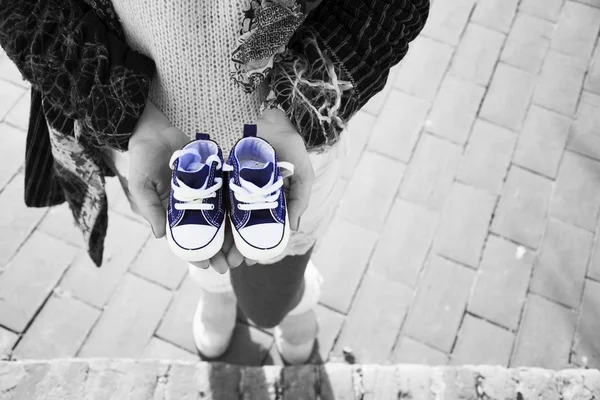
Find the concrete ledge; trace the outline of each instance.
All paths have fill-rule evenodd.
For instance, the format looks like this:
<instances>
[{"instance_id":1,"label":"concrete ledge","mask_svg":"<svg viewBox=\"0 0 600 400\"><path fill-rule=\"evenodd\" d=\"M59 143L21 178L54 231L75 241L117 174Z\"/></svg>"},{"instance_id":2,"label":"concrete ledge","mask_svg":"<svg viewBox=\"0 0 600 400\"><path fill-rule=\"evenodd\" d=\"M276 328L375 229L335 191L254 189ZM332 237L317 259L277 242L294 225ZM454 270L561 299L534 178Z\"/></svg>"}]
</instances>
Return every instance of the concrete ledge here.
<instances>
[{"instance_id":1,"label":"concrete ledge","mask_svg":"<svg viewBox=\"0 0 600 400\"><path fill-rule=\"evenodd\" d=\"M258 367L244 367L218 363L197 363L149 360L95 359L72 359L68 360L0 362L0 400L105 399L232 399L414 399L449 400L459 399L540 400L600 400L600 371L575 369L559 371L530 368L509 369L488 366L434 367L407 365L395 365L391 366L332 364L280 368L276 366Z\"/></svg>"}]
</instances>

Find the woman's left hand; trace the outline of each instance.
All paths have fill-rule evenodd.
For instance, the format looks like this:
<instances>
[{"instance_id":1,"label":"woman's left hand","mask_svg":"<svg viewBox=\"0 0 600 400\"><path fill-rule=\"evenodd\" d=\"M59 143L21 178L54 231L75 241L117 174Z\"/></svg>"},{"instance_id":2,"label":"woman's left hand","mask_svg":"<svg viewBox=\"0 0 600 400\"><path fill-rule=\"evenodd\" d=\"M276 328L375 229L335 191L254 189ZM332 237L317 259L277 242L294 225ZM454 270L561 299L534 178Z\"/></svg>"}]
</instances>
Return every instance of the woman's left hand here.
<instances>
[{"instance_id":1,"label":"woman's left hand","mask_svg":"<svg viewBox=\"0 0 600 400\"><path fill-rule=\"evenodd\" d=\"M282 111L275 109L265 110L265 112L257 121L257 135L267 140L276 151L279 160L288 162L294 165L294 174L285 180L287 209L291 229L295 231L299 230L300 220L302 215L308 207L312 188L315 177L314 171L303 139ZM223 253L210 260L214 269L217 262L220 268L225 266L225 262L230 269L238 266L244 261L249 265L256 263L256 261L245 259L233 243L233 239L230 232L226 239L226 244L223 248Z\"/></svg>"}]
</instances>

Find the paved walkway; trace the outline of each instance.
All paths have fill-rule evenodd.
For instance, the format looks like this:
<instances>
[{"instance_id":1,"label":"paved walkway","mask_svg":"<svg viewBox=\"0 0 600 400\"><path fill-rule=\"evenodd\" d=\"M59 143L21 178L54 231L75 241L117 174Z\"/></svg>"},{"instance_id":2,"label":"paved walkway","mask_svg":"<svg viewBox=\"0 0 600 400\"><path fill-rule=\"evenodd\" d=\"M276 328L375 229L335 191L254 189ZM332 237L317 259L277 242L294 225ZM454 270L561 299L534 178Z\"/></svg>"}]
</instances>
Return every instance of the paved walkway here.
<instances>
[{"instance_id":1,"label":"paved walkway","mask_svg":"<svg viewBox=\"0 0 600 400\"><path fill-rule=\"evenodd\" d=\"M361 400L406 399L432 400L437 399L457 400L461 399L582 400L596 400L600 395L600 371L593 369L574 369L553 371L537 368L507 369L495 366L456 366L372 365L328 363L320 365L309 365L285 367L273 366L237 366L229 364L174 361L111 359L96 360L80 359L55 360L45 361L31 360L0 362L0 394L3 400L53 400L74 399L155 400L199 398L203 399L248 400L282 399L299 400Z\"/></svg>"},{"instance_id":2,"label":"paved walkway","mask_svg":"<svg viewBox=\"0 0 600 400\"><path fill-rule=\"evenodd\" d=\"M447 364L488 363L506 366L600 366L600 246L596 237L600 197L600 0L436 0L426 29L401 67L394 69L388 86L353 120L350 129L352 153L347 160L341 189L345 197L314 260L326 278L319 316L321 320L320 351L322 359L341 360L348 349L357 362ZM131 214L115 180L110 182L110 220L105 267L96 270L81 249L81 240L65 207L26 210L22 203L23 179L22 165L28 101L27 90L9 61L0 55L0 304L0 353L17 359L68 357L164 357L195 360L190 321L198 294L182 263L174 262L164 242L152 239L144 223ZM270 334L239 322L231 349L222 360L249 364L280 363Z\"/></svg>"}]
</instances>

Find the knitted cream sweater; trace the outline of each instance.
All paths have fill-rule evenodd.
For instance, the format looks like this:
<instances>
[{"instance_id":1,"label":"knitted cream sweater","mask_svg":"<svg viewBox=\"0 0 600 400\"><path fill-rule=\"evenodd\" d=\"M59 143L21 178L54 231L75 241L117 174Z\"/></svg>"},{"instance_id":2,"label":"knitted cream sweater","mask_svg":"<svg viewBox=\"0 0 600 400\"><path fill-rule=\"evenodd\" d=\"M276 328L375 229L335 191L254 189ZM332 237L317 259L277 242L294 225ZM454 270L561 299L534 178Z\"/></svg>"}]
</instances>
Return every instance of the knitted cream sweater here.
<instances>
[{"instance_id":1,"label":"knitted cream sweater","mask_svg":"<svg viewBox=\"0 0 600 400\"><path fill-rule=\"evenodd\" d=\"M191 137L197 132L209 133L221 146L227 154L242 133L242 124L256 121L259 112L260 102L258 93L246 94L230 79L229 72L231 54L235 47L243 19L243 10L248 8L248 0L112 0L115 10L122 23L128 43L134 49L153 59L156 64L156 73L149 98L170 120L173 124Z\"/></svg>"}]
</instances>

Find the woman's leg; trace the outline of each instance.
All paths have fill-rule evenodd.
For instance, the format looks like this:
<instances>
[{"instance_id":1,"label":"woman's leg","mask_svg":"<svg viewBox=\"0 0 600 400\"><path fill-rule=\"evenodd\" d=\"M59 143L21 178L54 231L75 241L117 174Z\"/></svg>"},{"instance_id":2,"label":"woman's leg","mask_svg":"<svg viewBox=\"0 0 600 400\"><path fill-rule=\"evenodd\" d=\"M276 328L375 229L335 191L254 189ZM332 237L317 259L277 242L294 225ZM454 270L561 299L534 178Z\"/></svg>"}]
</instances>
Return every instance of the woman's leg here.
<instances>
[{"instance_id":1,"label":"woman's leg","mask_svg":"<svg viewBox=\"0 0 600 400\"><path fill-rule=\"evenodd\" d=\"M283 359L290 364L306 363L312 353L318 331L318 325L314 310L320 295L321 278L315 266L309 261L312 249L305 254L298 256L289 256L276 263L268 265L255 265L251 266L243 265L238 268L231 270L231 282L239 302L239 306L247 317L259 326L267 328L274 328L275 343Z\"/></svg>"},{"instance_id":2,"label":"woman's leg","mask_svg":"<svg viewBox=\"0 0 600 400\"><path fill-rule=\"evenodd\" d=\"M305 271L311 256L312 248L307 253L302 255L288 256L273 264L263 265L257 264L250 266L244 264L230 271L232 285L239 303L239 307L245 315L257 325L264 328L272 328L279 324L284 318L300 301L304 293L304 279Z\"/></svg>"},{"instance_id":3,"label":"woman's leg","mask_svg":"<svg viewBox=\"0 0 600 400\"><path fill-rule=\"evenodd\" d=\"M189 274L197 284L200 291L200 298L193 319L193 337L197 348L202 355L209 358L215 358L221 356L229 346L235 326L237 309L237 302L230 281L229 273L220 274L211 268L201 269L189 263Z\"/></svg>"}]
</instances>

